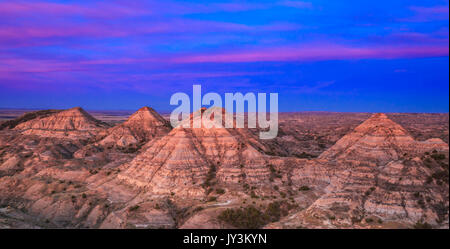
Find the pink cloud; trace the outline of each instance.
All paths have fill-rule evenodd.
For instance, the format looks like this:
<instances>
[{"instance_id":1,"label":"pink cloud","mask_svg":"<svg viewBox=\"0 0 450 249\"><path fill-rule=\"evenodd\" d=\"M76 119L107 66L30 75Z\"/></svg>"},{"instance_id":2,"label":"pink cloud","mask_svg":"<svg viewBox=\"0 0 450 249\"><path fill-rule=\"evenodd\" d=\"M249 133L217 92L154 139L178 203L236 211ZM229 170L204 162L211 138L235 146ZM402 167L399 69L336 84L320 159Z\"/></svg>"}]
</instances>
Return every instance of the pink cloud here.
<instances>
[{"instance_id":1,"label":"pink cloud","mask_svg":"<svg viewBox=\"0 0 450 249\"><path fill-rule=\"evenodd\" d=\"M337 60L374 59L424 58L431 57L449 56L449 46L413 46L409 47L403 46L356 47L327 44L319 45L306 45L302 47L288 47L261 49L249 51L235 51L228 53L219 53L197 54L187 56L165 55L156 56L152 54L142 58L90 59L92 60L84 59L32 59L6 58L0 59L0 74L15 72L36 73L67 72L85 72L97 70L96 66L101 66L101 71L118 70L103 67L109 65L139 65L140 69L157 64L169 64L174 63L178 64L189 63L228 63L251 62L288 61L314 61ZM245 75L255 75L251 72L209 72L201 73L166 73L152 74L145 76L154 79L164 79L165 77L186 79L187 78L202 78L227 77Z\"/></svg>"},{"instance_id":2,"label":"pink cloud","mask_svg":"<svg viewBox=\"0 0 450 249\"><path fill-rule=\"evenodd\" d=\"M250 51L245 51L225 53L207 54L187 56L174 59L174 62L179 63L230 62L253 62L276 61L311 61L334 60L365 59L386 59L409 58L435 57L444 56L448 56L449 52L448 46L424 46L408 47L404 46L356 47L327 44L321 45L307 45L300 47L269 48Z\"/></svg>"},{"instance_id":3,"label":"pink cloud","mask_svg":"<svg viewBox=\"0 0 450 249\"><path fill-rule=\"evenodd\" d=\"M53 60L31 59L9 58L0 59L0 73L15 72L43 73L54 72L70 71L74 71L87 70L79 66L77 62L65 61Z\"/></svg>"},{"instance_id":4,"label":"pink cloud","mask_svg":"<svg viewBox=\"0 0 450 249\"><path fill-rule=\"evenodd\" d=\"M144 25L135 24L126 22L114 24L110 23L98 23L100 22L80 24L68 22L53 24L49 23L38 25L29 22L25 25L17 24L13 26L0 27L0 42L11 47L24 46L46 45L59 42L56 40L42 39L38 41L32 39L36 38L60 38L69 37L82 38L87 37L97 39L116 37L125 37L137 35L156 34L169 34L173 33L186 34L198 34L220 32L246 32L250 31L255 32L266 32L281 31L298 30L304 28L301 25L289 23L275 23L257 26L251 26L237 23L210 21L204 21L185 19L173 19L163 22L155 22Z\"/></svg>"},{"instance_id":5,"label":"pink cloud","mask_svg":"<svg viewBox=\"0 0 450 249\"><path fill-rule=\"evenodd\" d=\"M77 15L89 17L106 18L113 18L131 16L147 15L152 13L149 9L143 8L140 6L132 6L121 4L120 5L109 2L110 3L98 3L86 5L85 6L77 4L66 4L42 2L13 1L15 2L0 2L0 15L7 15L20 16L42 14L40 15L64 16Z\"/></svg>"}]
</instances>

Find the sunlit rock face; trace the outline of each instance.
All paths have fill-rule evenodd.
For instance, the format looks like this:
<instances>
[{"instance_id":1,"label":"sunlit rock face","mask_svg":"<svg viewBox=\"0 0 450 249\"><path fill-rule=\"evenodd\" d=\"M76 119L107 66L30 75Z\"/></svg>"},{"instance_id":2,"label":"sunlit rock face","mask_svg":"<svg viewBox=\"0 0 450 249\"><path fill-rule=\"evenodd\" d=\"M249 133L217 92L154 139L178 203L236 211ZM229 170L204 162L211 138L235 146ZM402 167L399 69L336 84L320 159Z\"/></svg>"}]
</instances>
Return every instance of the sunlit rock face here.
<instances>
[{"instance_id":1,"label":"sunlit rock face","mask_svg":"<svg viewBox=\"0 0 450 249\"><path fill-rule=\"evenodd\" d=\"M420 142L414 140L403 127L389 119L385 114L380 113L374 115L357 127L354 131L340 139L335 145L320 155L320 158L332 160L333 159L346 159L365 160L371 162L375 162L383 164L393 160L397 160L407 154L421 154L435 149L439 151L448 150L448 145L440 139L430 139L426 141Z\"/></svg>"},{"instance_id":2,"label":"sunlit rock face","mask_svg":"<svg viewBox=\"0 0 450 249\"><path fill-rule=\"evenodd\" d=\"M41 117L37 117L31 120L19 124L13 129L21 131L24 135L36 135L46 137L73 138L74 139L89 138L95 135L102 130L109 127L107 125L94 118L80 107L77 107L66 110L47 116Z\"/></svg>"},{"instance_id":3,"label":"sunlit rock face","mask_svg":"<svg viewBox=\"0 0 450 249\"><path fill-rule=\"evenodd\" d=\"M246 182L264 184L269 178L269 170L267 166L265 156L247 142L250 138L250 134L235 128L225 128L223 123L218 123L213 117L204 121L201 128L184 128L182 123L176 127L166 136L155 142L127 165L122 166L126 169L117 177L133 185L148 189L155 193L173 193L181 195L203 196L205 188L204 184L214 180L223 183L237 184ZM200 120L203 110L192 114L189 119L182 122L196 122L196 118ZM205 128L205 123L214 123L212 128Z\"/></svg>"},{"instance_id":4,"label":"sunlit rock face","mask_svg":"<svg viewBox=\"0 0 450 249\"><path fill-rule=\"evenodd\" d=\"M166 135L171 129L170 124L153 109L149 107L143 107L133 114L123 123L109 129L106 133L106 137L101 140L98 144L105 146L110 146L127 147L147 142L155 138Z\"/></svg>"},{"instance_id":5,"label":"sunlit rock face","mask_svg":"<svg viewBox=\"0 0 450 249\"><path fill-rule=\"evenodd\" d=\"M360 125L355 124L332 146L317 158L276 157L256 135L247 129L237 129L232 122L227 129L224 120L208 114L205 109L197 111L174 128L151 108L144 107L113 128L93 118L79 107L63 111L38 111L8 122L0 132L0 227L25 227L44 228L48 227L103 228L234 228L217 217L226 209L254 206L264 213L269 205L279 201L285 210L277 220L263 225L268 228L411 228L418 223L427 223L436 228L448 228L448 144L426 133L422 142L415 140L406 129L382 114L375 114ZM202 121L200 128L192 128L192 124L198 120ZM215 109L219 114L228 115L223 109ZM280 148L288 145L278 140ZM333 121L346 116L340 113ZM191 127L183 127L187 122ZM296 126L293 132L302 127Z\"/></svg>"},{"instance_id":6,"label":"sunlit rock face","mask_svg":"<svg viewBox=\"0 0 450 249\"><path fill-rule=\"evenodd\" d=\"M293 170L302 178L310 179L304 172L310 172L312 168L316 174L321 171L314 179L328 179L330 183L323 188L324 194L320 197L306 209L279 223L272 224L268 227L288 227L294 224L309 227L324 228L366 226L382 227L382 222L386 221L394 227L407 226L404 224L426 223L444 227L448 226L448 208L449 204L448 185L448 163L441 160L437 155L448 157L448 145L439 139L430 139L422 142L416 141L399 125L389 119L383 114L375 114L352 132L341 139L332 147L321 155L317 161L322 160L321 165L307 167L308 170ZM324 170L318 171L317 167Z\"/></svg>"}]
</instances>

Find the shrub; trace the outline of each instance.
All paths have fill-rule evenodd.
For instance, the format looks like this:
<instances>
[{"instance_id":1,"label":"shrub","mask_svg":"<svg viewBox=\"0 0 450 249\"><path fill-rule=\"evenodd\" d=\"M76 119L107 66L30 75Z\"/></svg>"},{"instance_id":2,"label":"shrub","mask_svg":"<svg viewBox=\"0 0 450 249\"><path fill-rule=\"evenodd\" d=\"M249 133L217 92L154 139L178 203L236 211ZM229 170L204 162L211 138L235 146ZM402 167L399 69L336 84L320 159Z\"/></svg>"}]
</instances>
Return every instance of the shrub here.
<instances>
[{"instance_id":1,"label":"shrub","mask_svg":"<svg viewBox=\"0 0 450 249\"><path fill-rule=\"evenodd\" d=\"M301 186L299 189L299 191L308 191L311 189L307 186Z\"/></svg>"},{"instance_id":2,"label":"shrub","mask_svg":"<svg viewBox=\"0 0 450 249\"><path fill-rule=\"evenodd\" d=\"M421 208L425 208L425 204L424 200L421 199L417 201L417 203Z\"/></svg>"},{"instance_id":3,"label":"shrub","mask_svg":"<svg viewBox=\"0 0 450 249\"><path fill-rule=\"evenodd\" d=\"M200 206L198 207L197 207L192 211L194 212L198 212L203 210L204 208Z\"/></svg>"},{"instance_id":4,"label":"shrub","mask_svg":"<svg viewBox=\"0 0 450 249\"><path fill-rule=\"evenodd\" d=\"M270 171L272 174L276 173L276 171L273 165L271 164L267 165L269 166Z\"/></svg>"},{"instance_id":5,"label":"shrub","mask_svg":"<svg viewBox=\"0 0 450 249\"><path fill-rule=\"evenodd\" d=\"M216 167L214 165L210 165L210 168L207 175L206 179L204 183L204 186L207 187L212 185L212 180L215 178L216 174Z\"/></svg>"},{"instance_id":6,"label":"shrub","mask_svg":"<svg viewBox=\"0 0 450 249\"><path fill-rule=\"evenodd\" d=\"M304 158L309 159L317 157L317 156L304 152L300 153L302 154L295 154L293 155L299 158Z\"/></svg>"},{"instance_id":7,"label":"shrub","mask_svg":"<svg viewBox=\"0 0 450 249\"><path fill-rule=\"evenodd\" d=\"M281 210L281 206L280 202L276 201L269 204L266 210L266 214L270 217L271 221L271 222L278 221L281 217L282 213Z\"/></svg>"},{"instance_id":8,"label":"shrub","mask_svg":"<svg viewBox=\"0 0 450 249\"><path fill-rule=\"evenodd\" d=\"M414 229L432 229L432 226L426 222L424 223L418 222L414 225Z\"/></svg>"},{"instance_id":9,"label":"shrub","mask_svg":"<svg viewBox=\"0 0 450 249\"><path fill-rule=\"evenodd\" d=\"M216 189L216 193L219 194L223 194L226 192L224 191L226 190L220 188Z\"/></svg>"},{"instance_id":10,"label":"shrub","mask_svg":"<svg viewBox=\"0 0 450 249\"><path fill-rule=\"evenodd\" d=\"M268 216L253 206L249 206L241 209L227 209L221 212L218 219L227 223L237 228L246 229L257 229L268 223L270 220Z\"/></svg>"},{"instance_id":11,"label":"shrub","mask_svg":"<svg viewBox=\"0 0 450 249\"><path fill-rule=\"evenodd\" d=\"M213 196L208 198L208 202L216 201L217 199L218 198Z\"/></svg>"},{"instance_id":12,"label":"shrub","mask_svg":"<svg viewBox=\"0 0 450 249\"><path fill-rule=\"evenodd\" d=\"M432 174L432 178L436 180L438 182L444 182L448 183L449 181L449 173L448 171L442 170L443 171L439 171Z\"/></svg>"},{"instance_id":13,"label":"shrub","mask_svg":"<svg viewBox=\"0 0 450 249\"><path fill-rule=\"evenodd\" d=\"M270 177L270 181L273 181L274 178L282 178L281 174L280 173L282 172L278 171L278 173L272 164L267 165L269 166L269 169L271 173Z\"/></svg>"},{"instance_id":14,"label":"shrub","mask_svg":"<svg viewBox=\"0 0 450 249\"><path fill-rule=\"evenodd\" d=\"M443 154L432 154L431 157L435 160L442 160L446 159L446 156Z\"/></svg>"},{"instance_id":15,"label":"shrub","mask_svg":"<svg viewBox=\"0 0 450 249\"><path fill-rule=\"evenodd\" d=\"M132 212L137 210L141 207L139 205L135 205L131 207L128 209L131 213Z\"/></svg>"},{"instance_id":16,"label":"shrub","mask_svg":"<svg viewBox=\"0 0 450 249\"><path fill-rule=\"evenodd\" d=\"M242 207L235 209L228 209L224 211L218 216L219 220L223 221L237 228L248 229L254 229L259 228L269 223L278 221L282 217L288 215L288 210L293 207L288 203L284 201L274 201L267 206L266 209L261 211L254 206L250 206L243 208Z\"/></svg>"}]
</instances>

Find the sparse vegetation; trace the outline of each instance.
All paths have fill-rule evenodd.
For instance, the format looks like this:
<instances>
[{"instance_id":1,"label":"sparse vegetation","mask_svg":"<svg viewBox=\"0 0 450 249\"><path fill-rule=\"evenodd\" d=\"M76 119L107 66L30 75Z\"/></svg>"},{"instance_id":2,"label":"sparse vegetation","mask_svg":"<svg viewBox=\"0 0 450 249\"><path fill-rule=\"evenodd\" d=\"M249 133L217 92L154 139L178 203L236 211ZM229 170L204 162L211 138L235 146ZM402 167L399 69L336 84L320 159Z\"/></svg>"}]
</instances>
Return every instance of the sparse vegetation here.
<instances>
[{"instance_id":1,"label":"sparse vegetation","mask_svg":"<svg viewBox=\"0 0 450 249\"><path fill-rule=\"evenodd\" d=\"M280 171L276 171L276 170L272 164L269 164L268 166L271 174L270 177L270 181L274 181L274 178L282 178L281 174L280 174L281 172Z\"/></svg>"},{"instance_id":2,"label":"sparse vegetation","mask_svg":"<svg viewBox=\"0 0 450 249\"><path fill-rule=\"evenodd\" d=\"M425 223L419 222L418 222L414 225L414 229L432 229L432 226L426 222Z\"/></svg>"},{"instance_id":3,"label":"sparse vegetation","mask_svg":"<svg viewBox=\"0 0 450 249\"><path fill-rule=\"evenodd\" d=\"M307 159L316 158L317 156L304 152L303 152L299 154L294 154L294 156L298 158L302 158Z\"/></svg>"},{"instance_id":4,"label":"sparse vegetation","mask_svg":"<svg viewBox=\"0 0 450 249\"><path fill-rule=\"evenodd\" d=\"M268 215L263 213L259 210L253 206L249 206L241 209L227 209L218 216L219 220L223 221L237 228L246 229L255 229L260 228L268 222Z\"/></svg>"},{"instance_id":5,"label":"sparse vegetation","mask_svg":"<svg viewBox=\"0 0 450 249\"><path fill-rule=\"evenodd\" d=\"M365 219L366 223L371 223L375 221L371 218L367 218Z\"/></svg>"},{"instance_id":6,"label":"sparse vegetation","mask_svg":"<svg viewBox=\"0 0 450 249\"><path fill-rule=\"evenodd\" d=\"M212 182L216 175L216 169L215 165L211 164L206 178L204 183L203 184L204 187L208 187L212 185Z\"/></svg>"},{"instance_id":7,"label":"sparse vegetation","mask_svg":"<svg viewBox=\"0 0 450 249\"><path fill-rule=\"evenodd\" d=\"M299 189L299 191L308 191L311 189L307 186L301 186Z\"/></svg>"},{"instance_id":8,"label":"sparse vegetation","mask_svg":"<svg viewBox=\"0 0 450 249\"><path fill-rule=\"evenodd\" d=\"M131 207L127 210L130 212L133 212L138 210L140 207L139 205L135 205Z\"/></svg>"},{"instance_id":9,"label":"sparse vegetation","mask_svg":"<svg viewBox=\"0 0 450 249\"><path fill-rule=\"evenodd\" d=\"M285 201L276 201L271 203L265 209L257 209L254 205L242 208L242 207L235 209L228 209L223 212L217 217L222 221L227 223L237 228L248 229L253 229L260 228L266 224L280 220L281 217L288 215L289 210L296 206L290 204ZM262 208L261 204L259 208Z\"/></svg>"},{"instance_id":10,"label":"sparse vegetation","mask_svg":"<svg viewBox=\"0 0 450 249\"><path fill-rule=\"evenodd\" d=\"M203 210L205 209L201 206L197 207L192 211L194 212L198 212Z\"/></svg>"},{"instance_id":11,"label":"sparse vegetation","mask_svg":"<svg viewBox=\"0 0 450 249\"><path fill-rule=\"evenodd\" d=\"M447 157L443 154L439 154L435 153L430 156L435 160L439 161L440 160L445 160L446 158Z\"/></svg>"}]
</instances>

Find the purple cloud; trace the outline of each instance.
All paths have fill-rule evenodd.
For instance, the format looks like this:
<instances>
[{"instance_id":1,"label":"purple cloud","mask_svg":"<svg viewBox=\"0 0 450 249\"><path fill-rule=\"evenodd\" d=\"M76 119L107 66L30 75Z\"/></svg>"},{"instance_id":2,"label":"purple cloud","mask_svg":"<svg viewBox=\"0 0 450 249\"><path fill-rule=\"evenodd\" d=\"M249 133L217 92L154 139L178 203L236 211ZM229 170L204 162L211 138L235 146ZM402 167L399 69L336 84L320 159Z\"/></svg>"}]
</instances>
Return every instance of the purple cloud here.
<instances>
[{"instance_id":1,"label":"purple cloud","mask_svg":"<svg viewBox=\"0 0 450 249\"><path fill-rule=\"evenodd\" d=\"M122 4L118 4L110 2L106 3L92 3L87 5L54 3L48 2L37 2L15 1L10 2L0 2L0 15L7 16L32 16L38 14L38 15L55 16L74 16L72 15L100 18L105 18L110 19L122 17L148 15L152 13L152 11L148 9L142 8L142 6L133 6Z\"/></svg>"},{"instance_id":2,"label":"purple cloud","mask_svg":"<svg viewBox=\"0 0 450 249\"><path fill-rule=\"evenodd\" d=\"M226 53L212 53L175 58L174 62L181 63L192 63L219 62L223 63L234 62L252 62L275 61L311 61L334 60L369 59L385 59L408 58L420 58L429 57L448 56L449 52L448 46L394 46L362 47L336 45L332 44L323 44L321 45L306 45L295 47L271 48L248 51L241 51L237 52L233 51Z\"/></svg>"},{"instance_id":3,"label":"purple cloud","mask_svg":"<svg viewBox=\"0 0 450 249\"><path fill-rule=\"evenodd\" d=\"M436 21L449 20L449 6L437 6L429 7L411 6L409 9L414 12L414 15L410 17L400 19L401 21L406 22L425 22Z\"/></svg>"},{"instance_id":4,"label":"purple cloud","mask_svg":"<svg viewBox=\"0 0 450 249\"><path fill-rule=\"evenodd\" d=\"M283 1L279 3L281 5L296 8L311 8L313 7L312 3L308 2L300 1Z\"/></svg>"}]
</instances>

